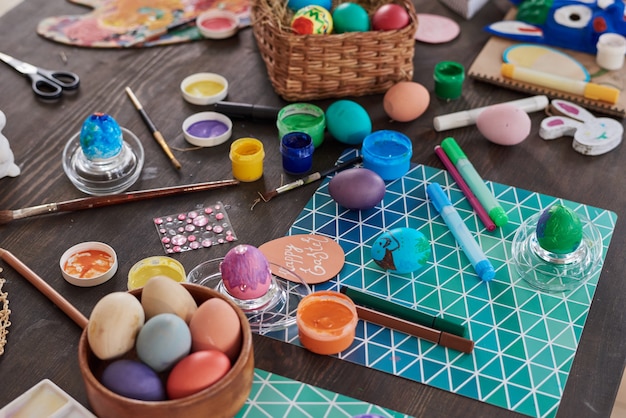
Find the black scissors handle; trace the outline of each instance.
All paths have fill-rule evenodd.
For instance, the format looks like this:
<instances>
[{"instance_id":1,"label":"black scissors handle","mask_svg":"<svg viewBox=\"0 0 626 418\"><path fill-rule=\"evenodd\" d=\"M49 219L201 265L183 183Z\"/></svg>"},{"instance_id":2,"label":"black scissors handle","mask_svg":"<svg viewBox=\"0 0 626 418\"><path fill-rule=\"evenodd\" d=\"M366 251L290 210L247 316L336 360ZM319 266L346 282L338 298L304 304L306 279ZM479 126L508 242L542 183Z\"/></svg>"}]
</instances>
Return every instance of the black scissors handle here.
<instances>
[{"instance_id":1,"label":"black scissors handle","mask_svg":"<svg viewBox=\"0 0 626 418\"><path fill-rule=\"evenodd\" d=\"M52 71L38 68L37 73L28 75L32 81L32 88L35 94L40 97L46 99L54 99L59 98L62 94L63 90L73 90L79 87L80 80L77 74L71 72L61 71Z\"/></svg>"}]
</instances>

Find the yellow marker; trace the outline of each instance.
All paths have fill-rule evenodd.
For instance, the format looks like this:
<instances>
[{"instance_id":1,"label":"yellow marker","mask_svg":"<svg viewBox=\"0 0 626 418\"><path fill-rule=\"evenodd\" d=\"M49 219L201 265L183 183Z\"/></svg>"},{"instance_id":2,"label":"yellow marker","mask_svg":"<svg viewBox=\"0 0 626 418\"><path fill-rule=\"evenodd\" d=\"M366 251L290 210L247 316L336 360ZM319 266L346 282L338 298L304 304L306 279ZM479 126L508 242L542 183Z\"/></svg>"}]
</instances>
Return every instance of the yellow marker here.
<instances>
[{"instance_id":1,"label":"yellow marker","mask_svg":"<svg viewBox=\"0 0 626 418\"><path fill-rule=\"evenodd\" d=\"M617 88L601 85L595 83L572 79L519 66L508 63L503 63L501 67L501 74L505 77L515 80L530 83L539 86L577 95L582 96L588 99L602 101L614 104L618 102L620 92Z\"/></svg>"}]
</instances>

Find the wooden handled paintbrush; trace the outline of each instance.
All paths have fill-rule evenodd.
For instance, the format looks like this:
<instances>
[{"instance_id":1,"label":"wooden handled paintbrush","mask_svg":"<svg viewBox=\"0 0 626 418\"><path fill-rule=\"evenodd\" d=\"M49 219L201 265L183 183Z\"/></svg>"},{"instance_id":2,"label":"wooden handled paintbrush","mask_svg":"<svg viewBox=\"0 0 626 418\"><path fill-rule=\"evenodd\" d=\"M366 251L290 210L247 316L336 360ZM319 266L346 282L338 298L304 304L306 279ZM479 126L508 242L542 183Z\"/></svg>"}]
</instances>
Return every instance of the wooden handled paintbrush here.
<instances>
[{"instance_id":1,"label":"wooden handled paintbrush","mask_svg":"<svg viewBox=\"0 0 626 418\"><path fill-rule=\"evenodd\" d=\"M336 172L340 171L359 163L362 161L362 157L358 156L324 171L312 173L305 177L277 188L271 191L260 193L259 194L262 200L266 202L279 195L293 189L310 183L316 181Z\"/></svg>"},{"instance_id":2,"label":"wooden handled paintbrush","mask_svg":"<svg viewBox=\"0 0 626 418\"><path fill-rule=\"evenodd\" d=\"M129 202L193 192L205 191L239 184L239 180L229 179L188 185L145 190L112 195L82 198L61 202L45 204L31 207L14 210L4 210L0 211L0 224L5 224L15 220L45 214L82 210L119 204Z\"/></svg>"}]
</instances>

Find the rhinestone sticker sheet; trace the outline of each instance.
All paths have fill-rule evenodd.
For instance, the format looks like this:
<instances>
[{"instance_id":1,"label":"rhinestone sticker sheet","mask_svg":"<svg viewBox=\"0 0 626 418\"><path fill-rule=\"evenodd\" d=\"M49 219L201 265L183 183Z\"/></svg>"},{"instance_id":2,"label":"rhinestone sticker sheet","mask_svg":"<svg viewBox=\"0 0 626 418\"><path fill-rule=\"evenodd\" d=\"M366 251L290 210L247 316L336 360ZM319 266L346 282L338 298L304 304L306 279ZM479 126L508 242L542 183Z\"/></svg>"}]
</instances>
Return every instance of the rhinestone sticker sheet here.
<instances>
[{"instance_id":1,"label":"rhinestone sticker sheet","mask_svg":"<svg viewBox=\"0 0 626 418\"><path fill-rule=\"evenodd\" d=\"M210 247L214 245L235 241L237 238L231 224L225 208L221 201L209 206L199 206L189 211L159 217L152 219L155 225L165 252L169 254Z\"/></svg>"},{"instance_id":2,"label":"rhinestone sticker sheet","mask_svg":"<svg viewBox=\"0 0 626 418\"><path fill-rule=\"evenodd\" d=\"M386 193L382 202L369 211L348 211L338 206L329 195L328 186L331 176L324 180L289 230L288 235L312 233L333 237L342 247L346 255L345 265L335 279L311 287L315 290L339 290L340 286L350 286L406 306L420 309L430 314L459 319L465 323L475 347L471 354L466 354L365 321L359 321L353 345L336 356L342 359L531 416L554 417L558 409L600 275L599 270L575 290L558 293L546 293L534 289L518 276L511 260L511 244L516 231L526 219L558 201L592 221L600 231L603 245L602 263L614 231L617 215L610 211L488 181L487 185L508 214L509 224L490 233L485 229L462 192L447 171L417 164L402 178L386 184ZM431 240L432 258L422 270L404 275L387 272L380 269L371 258L371 247L381 232L398 227L416 228ZM489 284L481 281L440 216L426 197L425 188L431 181L440 183L496 270L496 278ZM296 328L266 335L300 346ZM342 155L342 161L352 157L356 151Z\"/></svg>"}]
</instances>

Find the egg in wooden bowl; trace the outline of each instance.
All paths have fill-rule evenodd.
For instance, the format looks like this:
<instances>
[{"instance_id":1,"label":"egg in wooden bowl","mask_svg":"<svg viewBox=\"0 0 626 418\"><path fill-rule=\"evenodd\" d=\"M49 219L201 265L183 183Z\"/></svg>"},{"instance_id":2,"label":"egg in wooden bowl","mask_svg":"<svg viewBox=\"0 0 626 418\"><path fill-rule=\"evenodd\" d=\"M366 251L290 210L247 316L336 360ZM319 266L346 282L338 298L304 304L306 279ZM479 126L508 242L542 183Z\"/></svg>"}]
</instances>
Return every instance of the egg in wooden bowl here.
<instances>
[{"instance_id":1,"label":"egg in wooden bowl","mask_svg":"<svg viewBox=\"0 0 626 418\"><path fill-rule=\"evenodd\" d=\"M233 357L227 372L208 387L182 397L166 398L162 400L141 400L122 395L108 388L103 382L103 375L112 364L129 363L143 364L137 359L138 355L137 350L132 349L120 355L114 355L110 358L92 349L90 342L90 324L92 327L92 343L96 340L93 321L98 320L94 317L98 308L98 304L94 307L89 324L84 330L80 338L78 354L81 373L86 387L87 397L94 413L101 418L111 417L122 418L127 417L137 418L206 417L208 413L213 417L232 417L243 407L251 390L254 373L254 361L251 329L248 320L242 310L218 292L202 286L188 283L180 283L189 292L199 307L205 302L216 299L232 308L238 320L241 332L240 347ZM157 372L157 376L164 381L163 386L167 388L169 377L178 365L167 371ZM141 301L143 287L126 293ZM142 313L137 312L136 316L141 324ZM111 341L105 341L104 345L111 346ZM146 320L146 324L158 316ZM189 357L199 352L190 352ZM132 305L126 301L125 306ZM125 292L116 292L123 295ZM117 335L126 334L122 332Z\"/></svg>"}]
</instances>

